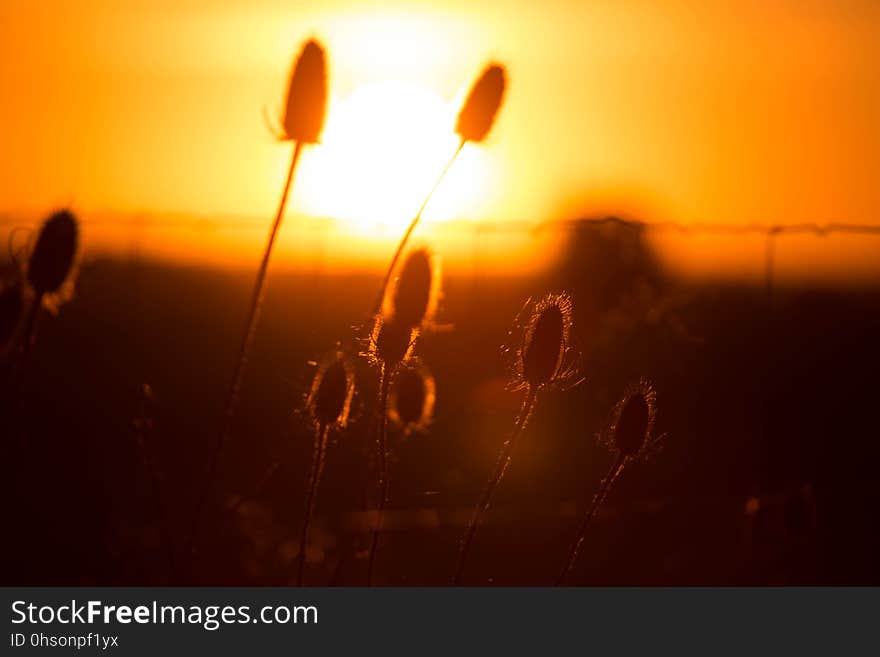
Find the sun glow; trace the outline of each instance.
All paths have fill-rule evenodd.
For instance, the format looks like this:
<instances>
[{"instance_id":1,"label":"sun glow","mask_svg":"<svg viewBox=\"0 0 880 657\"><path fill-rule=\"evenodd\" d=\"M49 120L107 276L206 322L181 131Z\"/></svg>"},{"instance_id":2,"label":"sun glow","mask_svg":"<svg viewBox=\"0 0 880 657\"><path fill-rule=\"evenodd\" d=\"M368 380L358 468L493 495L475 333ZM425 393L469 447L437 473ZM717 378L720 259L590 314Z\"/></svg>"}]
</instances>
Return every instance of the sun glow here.
<instances>
[{"instance_id":1,"label":"sun glow","mask_svg":"<svg viewBox=\"0 0 880 657\"><path fill-rule=\"evenodd\" d=\"M331 108L321 145L309 152L298 175L296 195L298 210L314 216L332 218L350 225L352 229L367 232L385 229L401 230L415 214L459 142L452 129L458 107L457 102L448 102L430 88L407 82L389 81L363 86ZM468 147L437 191L424 216L427 222L472 215L477 212L488 181L488 158L476 148Z\"/></svg>"}]
</instances>

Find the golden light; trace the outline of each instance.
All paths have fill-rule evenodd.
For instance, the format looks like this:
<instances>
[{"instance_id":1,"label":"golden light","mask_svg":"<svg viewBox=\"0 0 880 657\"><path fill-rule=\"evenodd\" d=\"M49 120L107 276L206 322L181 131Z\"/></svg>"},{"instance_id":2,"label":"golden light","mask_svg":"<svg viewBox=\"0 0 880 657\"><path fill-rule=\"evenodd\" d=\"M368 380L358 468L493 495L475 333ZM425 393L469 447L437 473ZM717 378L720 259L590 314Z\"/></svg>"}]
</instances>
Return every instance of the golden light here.
<instances>
[{"instance_id":1,"label":"golden light","mask_svg":"<svg viewBox=\"0 0 880 657\"><path fill-rule=\"evenodd\" d=\"M307 155L297 185L297 210L315 216L336 219L358 232L388 231L396 234L408 224L456 148L458 141L452 130L458 106L456 101L448 101L426 86L404 81L386 81L363 86L331 108L322 142ZM455 164L462 173L449 176L438 190L425 215L426 221L438 221L473 214L484 195L489 176L488 158L471 155Z\"/></svg>"}]
</instances>

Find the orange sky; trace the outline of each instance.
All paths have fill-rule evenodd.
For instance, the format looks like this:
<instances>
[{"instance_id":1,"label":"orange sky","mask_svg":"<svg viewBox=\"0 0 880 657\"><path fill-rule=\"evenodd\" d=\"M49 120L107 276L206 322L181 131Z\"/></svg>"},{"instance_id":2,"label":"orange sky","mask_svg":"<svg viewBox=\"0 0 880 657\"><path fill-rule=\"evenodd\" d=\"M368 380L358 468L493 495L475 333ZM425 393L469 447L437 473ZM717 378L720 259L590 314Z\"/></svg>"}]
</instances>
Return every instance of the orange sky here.
<instances>
[{"instance_id":1,"label":"orange sky","mask_svg":"<svg viewBox=\"0 0 880 657\"><path fill-rule=\"evenodd\" d=\"M438 202L450 218L539 220L596 211L635 212L641 217L697 221L875 221L880 199L880 5L872 0L743 2L614 0L595 2L355 2L339 0L253 1L154 0L51 2L5 0L0 6L0 181L0 211L40 210L72 201L82 211L134 211L272 216L289 147L272 142L262 119L263 107L279 107L291 59L303 39L317 35L328 47L334 105L371 84L393 81L428 90L452 105L487 60L496 58L508 65L510 84L507 102L485 148L475 150ZM306 155L301 184L313 189L293 193L293 211L327 208L324 195L349 193L348 181L313 180L325 175ZM473 176L480 176L479 194L464 193Z\"/></svg>"}]
</instances>

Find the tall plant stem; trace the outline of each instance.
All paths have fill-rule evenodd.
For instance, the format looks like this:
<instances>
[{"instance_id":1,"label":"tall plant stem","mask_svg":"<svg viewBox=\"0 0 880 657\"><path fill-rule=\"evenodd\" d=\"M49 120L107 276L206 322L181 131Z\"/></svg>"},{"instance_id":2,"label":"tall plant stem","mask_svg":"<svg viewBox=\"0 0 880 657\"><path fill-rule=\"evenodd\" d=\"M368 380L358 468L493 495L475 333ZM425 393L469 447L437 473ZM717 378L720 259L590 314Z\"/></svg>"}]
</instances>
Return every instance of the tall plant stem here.
<instances>
[{"instance_id":1,"label":"tall plant stem","mask_svg":"<svg viewBox=\"0 0 880 657\"><path fill-rule=\"evenodd\" d=\"M392 258L383 280L379 294L373 306L371 315L377 314L380 310L392 275L410 237L419 222L424 211L463 148L466 142L462 139L443 169L405 232Z\"/></svg>"},{"instance_id":2,"label":"tall plant stem","mask_svg":"<svg viewBox=\"0 0 880 657\"><path fill-rule=\"evenodd\" d=\"M300 588L303 584L303 578L307 537L315 503L318 488L324 465L328 434L330 428L328 424L316 428L314 448L304 517L300 535L299 548L297 563L296 585Z\"/></svg>"},{"instance_id":3,"label":"tall plant stem","mask_svg":"<svg viewBox=\"0 0 880 657\"><path fill-rule=\"evenodd\" d=\"M562 585L575 562L587 532L596 514L614 483L623 470L625 463L625 457L619 452L609 471L592 501L575 540L570 549L566 563L555 583L556 587Z\"/></svg>"},{"instance_id":4,"label":"tall plant stem","mask_svg":"<svg viewBox=\"0 0 880 657\"><path fill-rule=\"evenodd\" d=\"M387 503L389 480L387 469L387 403L391 374L389 365L385 362L382 366L379 401L379 432L377 442L377 457L379 468L379 494L377 506L377 513L372 534L369 556L367 579L367 586L371 586L373 577L375 561L378 545L379 536L382 530L384 510Z\"/></svg>"},{"instance_id":5,"label":"tall plant stem","mask_svg":"<svg viewBox=\"0 0 880 657\"><path fill-rule=\"evenodd\" d=\"M211 488L215 478L220 454L229 436L232 420L238 405L240 389L261 310L264 294L266 277L271 254L284 214L296 167L304 144L296 141L294 147L289 168L276 215L270 231L258 271L245 324L245 328L232 381L227 399L220 433L212 451L207 474L193 517L187 548L187 554L191 555L197 537L198 527Z\"/></svg>"},{"instance_id":6,"label":"tall plant stem","mask_svg":"<svg viewBox=\"0 0 880 657\"><path fill-rule=\"evenodd\" d=\"M22 338L21 349L17 362L14 367L11 379L10 399L17 400L22 387L31 352L36 340L37 328L42 307L43 293L37 293L29 309Z\"/></svg>"},{"instance_id":7,"label":"tall plant stem","mask_svg":"<svg viewBox=\"0 0 880 657\"><path fill-rule=\"evenodd\" d=\"M177 572L172 535L168 523L168 519L161 493L160 481L155 459L147 446L144 426L147 420L147 402L142 400L142 407L140 413L140 424L137 428L135 434L137 447L142 464L147 474L150 484L156 518L162 542L164 546L166 555L169 581L173 585L175 581Z\"/></svg>"},{"instance_id":8,"label":"tall plant stem","mask_svg":"<svg viewBox=\"0 0 880 657\"><path fill-rule=\"evenodd\" d=\"M512 452L517 441L524 431L533 412L537 401L537 390L531 387L527 391L520 413L515 421L514 428L510 436L503 445L494 470L488 482L482 497L474 509L473 515L465 535L462 541L455 573L452 581L452 585L459 585L471 546L482 519L490 504L494 494L511 460Z\"/></svg>"}]
</instances>

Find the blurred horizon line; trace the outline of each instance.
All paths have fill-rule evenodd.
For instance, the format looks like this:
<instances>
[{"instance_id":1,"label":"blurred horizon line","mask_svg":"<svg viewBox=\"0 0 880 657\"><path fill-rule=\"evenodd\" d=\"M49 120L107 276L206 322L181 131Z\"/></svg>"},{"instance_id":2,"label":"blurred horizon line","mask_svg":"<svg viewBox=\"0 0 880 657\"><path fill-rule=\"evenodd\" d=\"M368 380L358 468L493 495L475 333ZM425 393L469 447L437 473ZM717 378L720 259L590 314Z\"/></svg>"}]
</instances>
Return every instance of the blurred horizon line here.
<instances>
[{"instance_id":1,"label":"blurred horizon line","mask_svg":"<svg viewBox=\"0 0 880 657\"><path fill-rule=\"evenodd\" d=\"M431 244L451 269L491 270L500 274L534 275L559 261L566 235L584 227L608 230L637 230L666 272L674 277L696 280L778 278L783 282L850 284L880 286L880 263L875 255L880 244L863 238L880 237L880 223L795 221L785 222L684 222L662 219L654 221L639 219L627 214L588 213L568 219L455 219L425 223L417 240ZM264 216L236 213L224 214L162 211L96 211L87 211L81 220L87 257L133 258L184 264L217 265L225 269L249 267L270 224ZM314 271L316 267L345 274L357 271L371 271L383 265L403 229L395 222L365 225L345 220L290 211L279 248L282 255L272 266L277 269ZM29 211L0 211L0 227L7 237L8 251L3 257L13 260L26 239L15 234L28 234L46 214ZM837 248L815 247L833 236Z\"/></svg>"}]
</instances>

